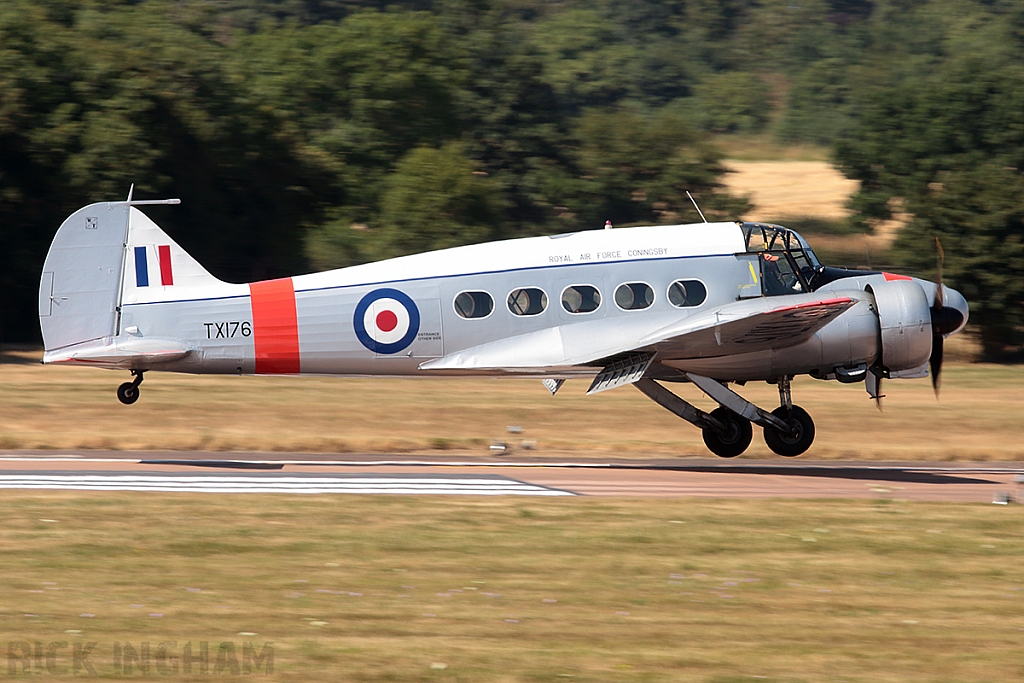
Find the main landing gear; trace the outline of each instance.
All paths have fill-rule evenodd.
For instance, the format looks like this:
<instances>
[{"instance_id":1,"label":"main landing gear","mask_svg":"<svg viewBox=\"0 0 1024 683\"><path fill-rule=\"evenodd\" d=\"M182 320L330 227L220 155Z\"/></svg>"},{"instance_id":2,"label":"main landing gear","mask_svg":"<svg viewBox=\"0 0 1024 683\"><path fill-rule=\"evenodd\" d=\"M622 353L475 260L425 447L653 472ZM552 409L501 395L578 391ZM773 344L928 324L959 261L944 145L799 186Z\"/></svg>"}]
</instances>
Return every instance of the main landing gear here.
<instances>
[{"instance_id":1,"label":"main landing gear","mask_svg":"<svg viewBox=\"0 0 1024 683\"><path fill-rule=\"evenodd\" d=\"M140 370L132 370L131 373L135 378L133 381L124 383L119 386L117 390L117 396L120 402L127 405L133 404L138 400L140 393L139 385L143 382L144 371Z\"/></svg>"},{"instance_id":2,"label":"main landing gear","mask_svg":"<svg viewBox=\"0 0 1024 683\"><path fill-rule=\"evenodd\" d=\"M635 383L638 389L657 403L701 429L704 442L711 451L721 457L735 457L744 452L752 440L752 422L761 426L766 444L774 453L787 457L793 457L804 453L812 444L815 432L813 421L806 411L791 402L790 376L778 379L780 407L769 413L746 400L717 380L687 373L686 377L721 405L710 413L699 410L649 378L644 378Z\"/></svg>"}]
</instances>

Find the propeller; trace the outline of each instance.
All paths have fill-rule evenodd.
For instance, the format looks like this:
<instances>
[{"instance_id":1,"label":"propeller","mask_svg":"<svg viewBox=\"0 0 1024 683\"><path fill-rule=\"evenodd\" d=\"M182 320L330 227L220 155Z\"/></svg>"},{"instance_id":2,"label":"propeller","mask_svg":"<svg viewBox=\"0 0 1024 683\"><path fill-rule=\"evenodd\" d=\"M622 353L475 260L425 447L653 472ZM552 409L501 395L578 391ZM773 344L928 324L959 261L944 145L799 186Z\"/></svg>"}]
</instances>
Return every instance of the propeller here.
<instances>
[{"instance_id":1,"label":"propeller","mask_svg":"<svg viewBox=\"0 0 1024 683\"><path fill-rule=\"evenodd\" d=\"M930 310L933 336L931 357L929 363L934 391L938 398L941 382L941 372L943 357L943 344L944 336L953 332L963 323L964 317L960 311L953 307L944 307L943 278L943 271L944 253L940 240L936 236L935 241L937 253L937 288L934 302Z\"/></svg>"}]
</instances>

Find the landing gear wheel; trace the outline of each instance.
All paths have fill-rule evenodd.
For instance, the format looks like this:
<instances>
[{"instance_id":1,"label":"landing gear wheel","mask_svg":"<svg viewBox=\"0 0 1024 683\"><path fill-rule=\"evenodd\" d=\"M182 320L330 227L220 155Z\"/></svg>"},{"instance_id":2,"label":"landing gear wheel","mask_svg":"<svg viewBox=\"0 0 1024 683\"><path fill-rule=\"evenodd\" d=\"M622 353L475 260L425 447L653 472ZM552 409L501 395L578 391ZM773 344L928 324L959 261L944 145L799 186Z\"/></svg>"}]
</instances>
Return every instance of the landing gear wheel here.
<instances>
[{"instance_id":1,"label":"landing gear wheel","mask_svg":"<svg viewBox=\"0 0 1024 683\"><path fill-rule=\"evenodd\" d=\"M710 413L711 416L724 423L727 429L726 434L721 434L711 428L704 428L702 432L705 445L716 455L726 458L736 457L746 450L752 439L752 427L750 421L723 407L719 407Z\"/></svg>"},{"instance_id":2,"label":"landing gear wheel","mask_svg":"<svg viewBox=\"0 0 1024 683\"><path fill-rule=\"evenodd\" d=\"M793 434L784 433L770 427L765 427L763 432L765 441L769 448L778 455L789 457L797 456L807 451L814 439L815 431L813 422L809 414L798 406L794 405L788 409L782 405L771 413L786 423L795 430Z\"/></svg>"},{"instance_id":3,"label":"landing gear wheel","mask_svg":"<svg viewBox=\"0 0 1024 683\"><path fill-rule=\"evenodd\" d=\"M140 393L138 386L132 382L125 382L118 387L117 392L117 396L120 402L127 405L133 404L138 400Z\"/></svg>"}]
</instances>

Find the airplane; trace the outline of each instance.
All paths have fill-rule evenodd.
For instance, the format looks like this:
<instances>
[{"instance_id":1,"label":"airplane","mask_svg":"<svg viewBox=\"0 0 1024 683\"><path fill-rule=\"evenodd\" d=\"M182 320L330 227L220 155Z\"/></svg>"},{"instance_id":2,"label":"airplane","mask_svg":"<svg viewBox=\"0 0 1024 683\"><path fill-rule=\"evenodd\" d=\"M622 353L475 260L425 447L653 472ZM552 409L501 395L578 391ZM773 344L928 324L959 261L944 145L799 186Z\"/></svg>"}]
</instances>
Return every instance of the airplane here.
<instances>
[{"instance_id":1,"label":"airplane","mask_svg":"<svg viewBox=\"0 0 1024 683\"><path fill-rule=\"evenodd\" d=\"M791 379L799 375L864 385L869 396L880 401L882 378L915 378L931 376L938 393L944 338L965 328L969 305L959 292L939 283L903 275L823 266L798 232L771 223L719 222L590 230L462 246L328 271L236 285L216 279L137 207L179 200L133 200L131 190L126 201L97 202L72 213L58 229L44 263L39 294L39 315L45 350L42 363L91 366L131 372L133 379L118 386L117 398L126 405L137 401L144 375L151 371L250 375L467 376L538 378L553 396L567 378L591 378L588 395L631 384L652 400L702 430L704 444L719 457L736 457L748 449L756 423L771 451L791 458L807 451L816 435L812 418L792 400ZM769 411L744 399L733 387L753 380L778 385L779 407ZM674 383L692 383L720 406L706 413L665 387Z\"/></svg>"}]
</instances>

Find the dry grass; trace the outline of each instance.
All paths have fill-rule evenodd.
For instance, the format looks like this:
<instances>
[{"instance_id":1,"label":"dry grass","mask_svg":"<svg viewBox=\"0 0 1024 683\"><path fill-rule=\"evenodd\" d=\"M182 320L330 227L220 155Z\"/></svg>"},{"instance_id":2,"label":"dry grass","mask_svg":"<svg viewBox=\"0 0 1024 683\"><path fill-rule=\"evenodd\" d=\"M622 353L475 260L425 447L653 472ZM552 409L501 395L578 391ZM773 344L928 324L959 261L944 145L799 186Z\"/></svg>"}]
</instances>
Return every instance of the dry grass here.
<instances>
[{"instance_id":1,"label":"dry grass","mask_svg":"<svg viewBox=\"0 0 1024 683\"><path fill-rule=\"evenodd\" d=\"M699 431L627 387L587 397L585 381L570 381L552 398L537 380L377 379L186 376L152 373L147 376L140 401L131 407L118 404L113 390L127 375L92 369L41 366L27 363L0 363L0 449L25 449L220 450L324 452L441 452L486 454L492 440L537 442L529 455L586 457L707 456ZM848 386L800 377L794 383L794 397L817 421L817 438L808 458L1012 460L1024 458L1024 367L947 364L941 401L935 399L928 379L886 382L884 412L879 413L860 385ZM775 388L758 382L739 390L750 399L771 409L778 401ZM683 397L708 410L715 405L689 384L674 387ZM745 457L773 457L758 434ZM511 435L505 429L511 425L523 427L523 434ZM958 354L958 344L949 344L951 356Z\"/></svg>"},{"instance_id":2,"label":"dry grass","mask_svg":"<svg viewBox=\"0 0 1024 683\"><path fill-rule=\"evenodd\" d=\"M742 219L777 223L785 217L810 216L832 219L846 218L849 214L846 204L847 199L858 187L858 181L848 179L827 161L747 161L729 160L726 165L732 172L723 177L724 183L729 191L736 194L749 196L755 208Z\"/></svg>"},{"instance_id":3,"label":"dry grass","mask_svg":"<svg viewBox=\"0 0 1024 683\"><path fill-rule=\"evenodd\" d=\"M742 219L781 224L801 231L825 263L850 267L892 267L891 249L899 229L913 217L896 209L894 220L876 223L869 234L859 234L843 224L850 214L847 204L849 198L858 188L858 182L847 178L825 159L801 154L799 147L790 154L782 154L769 160L758 154L749 159L739 155L725 163L731 172L724 177L724 183L730 192L749 197L755 207ZM847 229L822 231L801 224L825 221Z\"/></svg>"},{"instance_id":4,"label":"dry grass","mask_svg":"<svg viewBox=\"0 0 1024 683\"><path fill-rule=\"evenodd\" d=\"M737 500L544 500L414 497L40 493L7 492L0 520L4 604L0 618L0 637L9 642L67 643L52 664L71 667L73 646L96 642L90 658L98 677L113 677L113 644L172 643L170 655L209 641L213 669L219 642L234 642L240 662L244 642L274 647L274 673L253 678L288 681L671 681L721 683L751 680L881 682L1021 680L1024 587L1022 509L1017 506L914 504L889 501L832 503ZM67 679L44 672L34 680ZM210 679L178 674L173 680Z\"/></svg>"}]
</instances>

